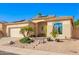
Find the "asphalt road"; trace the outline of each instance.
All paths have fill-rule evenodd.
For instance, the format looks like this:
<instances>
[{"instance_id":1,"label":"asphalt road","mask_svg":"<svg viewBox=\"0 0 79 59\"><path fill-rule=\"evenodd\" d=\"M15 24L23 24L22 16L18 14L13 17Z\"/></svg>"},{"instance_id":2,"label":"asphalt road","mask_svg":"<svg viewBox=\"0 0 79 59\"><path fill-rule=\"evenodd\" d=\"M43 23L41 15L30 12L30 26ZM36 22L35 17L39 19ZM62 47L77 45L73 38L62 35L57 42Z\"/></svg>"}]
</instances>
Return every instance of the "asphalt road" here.
<instances>
[{"instance_id":1,"label":"asphalt road","mask_svg":"<svg viewBox=\"0 0 79 59\"><path fill-rule=\"evenodd\" d=\"M19 54L9 53L11 52L0 51L0 55L17 55Z\"/></svg>"}]
</instances>

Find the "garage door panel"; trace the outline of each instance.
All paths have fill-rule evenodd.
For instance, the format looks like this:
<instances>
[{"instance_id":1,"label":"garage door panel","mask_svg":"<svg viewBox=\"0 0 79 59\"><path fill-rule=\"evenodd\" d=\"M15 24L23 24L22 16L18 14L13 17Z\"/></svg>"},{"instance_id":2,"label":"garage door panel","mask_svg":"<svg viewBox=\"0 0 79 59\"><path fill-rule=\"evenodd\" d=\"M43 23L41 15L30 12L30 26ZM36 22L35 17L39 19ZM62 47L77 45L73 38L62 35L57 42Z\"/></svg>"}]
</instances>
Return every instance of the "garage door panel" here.
<instances>
[{"instance_id":1,"label":"garage door panel","mask_svg":"<svg viewBox=\"0 0 79 59\"><path fill-rule=\"evenodd\" d=\"M20 28L11 28L10 31L10 36L13 37L23 37L21 33L20 32Z\"/></svg>"}]
</instances>

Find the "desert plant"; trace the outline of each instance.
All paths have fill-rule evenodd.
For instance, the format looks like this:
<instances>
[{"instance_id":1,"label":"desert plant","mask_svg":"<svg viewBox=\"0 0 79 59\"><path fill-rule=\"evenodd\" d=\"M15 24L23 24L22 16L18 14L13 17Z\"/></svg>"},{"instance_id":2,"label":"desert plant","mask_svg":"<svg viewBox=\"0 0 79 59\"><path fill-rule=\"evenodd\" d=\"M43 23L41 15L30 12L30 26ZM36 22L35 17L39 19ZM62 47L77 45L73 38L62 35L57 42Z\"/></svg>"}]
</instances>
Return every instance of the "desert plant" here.
<instances>
[{"instance_id":1,"label":"desert plant","mask_svg":"<svg viewBox=\"0 0 79 59\"><path fill-rule=\"evenodd\" d=\"M74 23L75 27L79 26L79 18L76 22L75 20Z\"/></svg>"},{"instance_id":2,"label":"desert plant","mask_svg":"<svg viewBox=\"0 0 79 59\"><path fill-rule=\"evenodd\" d=\"M21 41L19 42L24 43L30 43L34 41L29 38L30 37L25 37L19 40Z\"/></svg>"},{"instance_id":3,"label":"desert plant","mask_svg":"<svg viewBox=\"0 0 79 59\"><path fill-rule=\"evenodd\" d=\"M33 32L33 28L29 26L25 26L27 27L22 27L20 31L23 35L24 37L21 39L20 40L21 43L30 43L34 41L29 38L29 34L32 30ZM26 37L25 32L27 32L27 36Z\"/></svg>"},{"instance_id":4,"label":"desert plant","mask_svg":"<svg viewBox=\"0 0 79 59\"><path fill-rule=\"evenodd\" d=\"M51 33L53 37L56 42L64 42L62 41L61 40L56 38L58 34L57 30L54 29Z\"/></svg>"},{"instance_id":5,"label":"desert plant","mask_svg":"<svg viewBox=\"0 0 79 59\"><path fill-rule=\"evenodd\" d=\"M28 26L27 28L26 26L27 36L29 36L30 32L33 32L34 31L32 27Z\"/></svg>"},{"instance_id":6,"label":"desert plant","mask_svg":"<svg viewBox=\"0 0 79 59\"><path fill-rule=\"evenodd\" d=\"M52 33L51 31L51 34L55 40L56 38L58 33L57 30L53 29Z\"/></svg>"},{"instance_id":7,"label":"desert plant","mask_svg":"<svg viewBox=\"0 0 79 59\"><path fill-rule=\"evenodd\" d=\"M57 30L54 29L51 33L54 38L57 36Z\"/></svg>"},{"instance_id":8,"label":"desert plant","mask_svg":"<svg viewBox=\"0 0 79 59\"><path fill-rule=\"evenodd\" d=\"M25 35L25 31L26 31L25 27L23 27L20 29L20 33L25 37L27 37Z\"/></svg>"}]
</instances>

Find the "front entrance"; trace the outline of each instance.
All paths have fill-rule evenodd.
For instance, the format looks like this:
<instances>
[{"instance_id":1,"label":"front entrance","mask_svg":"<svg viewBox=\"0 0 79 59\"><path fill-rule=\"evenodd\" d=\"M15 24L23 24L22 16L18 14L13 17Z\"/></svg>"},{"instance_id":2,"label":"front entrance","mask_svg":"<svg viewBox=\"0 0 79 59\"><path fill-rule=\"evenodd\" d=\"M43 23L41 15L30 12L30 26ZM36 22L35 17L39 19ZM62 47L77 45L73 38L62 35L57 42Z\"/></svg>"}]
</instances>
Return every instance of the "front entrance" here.
<instances>
[{"instance_id":1,"label":"front entrance","mask_svg":"<svg viewBox=\"0 0 79 59\"><path fill-rule=\"evenodd\" d=\"M41 37L45 37L46 35L46 29L47 23L45 22L38 22L40 23L36 23L36 36Z\"/></svg>"}]
</instances>

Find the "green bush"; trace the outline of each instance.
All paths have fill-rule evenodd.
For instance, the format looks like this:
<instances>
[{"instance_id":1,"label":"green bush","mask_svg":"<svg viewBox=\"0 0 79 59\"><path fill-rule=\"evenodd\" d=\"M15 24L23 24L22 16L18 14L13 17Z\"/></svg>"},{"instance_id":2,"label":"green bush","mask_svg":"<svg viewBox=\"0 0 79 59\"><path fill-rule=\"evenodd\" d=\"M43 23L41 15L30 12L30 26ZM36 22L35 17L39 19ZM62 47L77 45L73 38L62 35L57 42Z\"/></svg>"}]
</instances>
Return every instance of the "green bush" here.
<instances>
[{"instance_id":1,"label":"green bush","mask_svg":"<svg viewBox=\"0 0 79 59\"><path fill-rule=\"evenodd\" d=\"M51 34L55 39L58 33L56 32L58 31L54 29L51 33Z\"/></svg>"},{"instance_id":2,"label":"green bush","mask_svg":"<svg viewBox=\"0 0 79 59\"><path fill-rule=\"evenodd\" d=\"M29 38L30 37L25 37L19 40L21 41L19 42L24 43L30 43L34 41Z\"/></svg>"}]
</instances>

